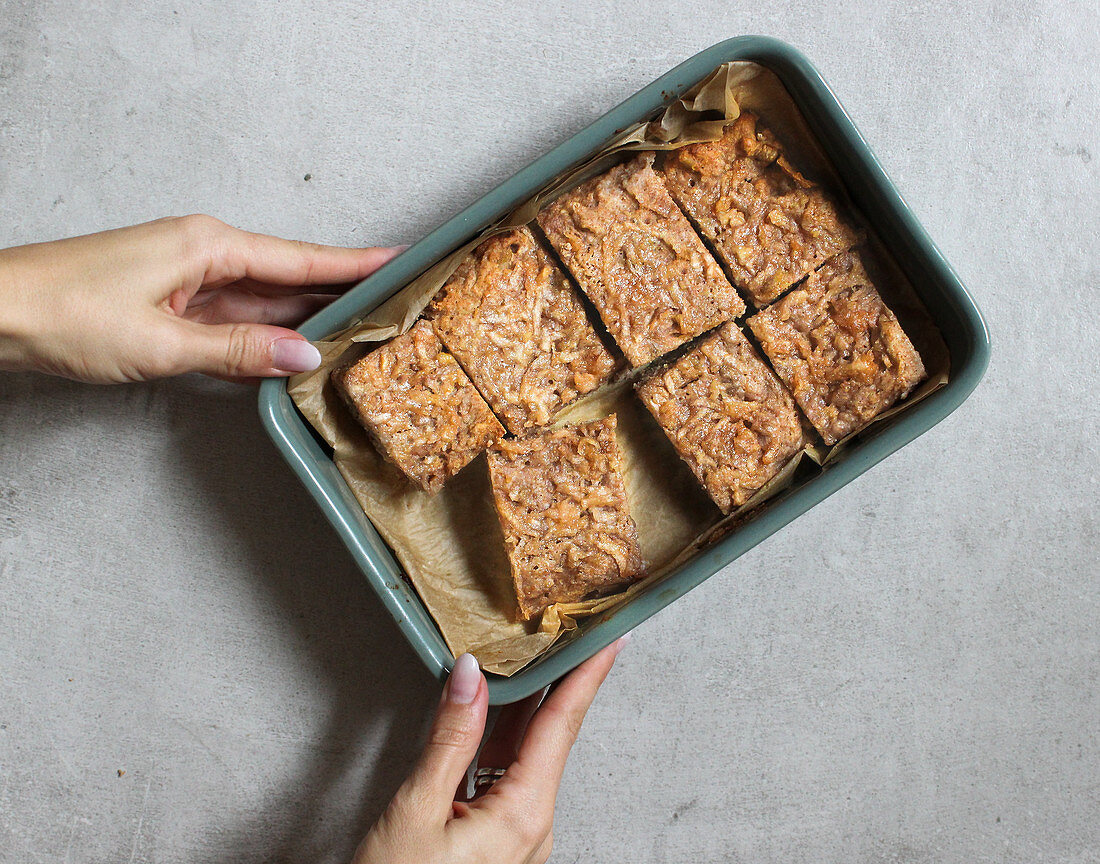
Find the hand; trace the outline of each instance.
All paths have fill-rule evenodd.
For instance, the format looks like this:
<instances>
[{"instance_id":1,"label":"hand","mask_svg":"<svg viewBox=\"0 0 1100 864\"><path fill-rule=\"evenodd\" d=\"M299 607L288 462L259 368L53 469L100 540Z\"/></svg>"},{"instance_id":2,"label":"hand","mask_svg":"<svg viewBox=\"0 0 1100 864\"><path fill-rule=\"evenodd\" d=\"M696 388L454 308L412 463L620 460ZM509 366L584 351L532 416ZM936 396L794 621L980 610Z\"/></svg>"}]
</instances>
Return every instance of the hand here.
<instances>
[{"instance_id":1,"label":"hand","mask_svg":"<svg viewBox=\"0 0 1100 864\"><path fill-rule=\"evenodd\" d=\"M295 325L332 300L340 292L331 286L359 281L401 251L393 248L346 249L280 239L238 230L207 216L186 216L69 239L0 250L0 369L32 369L92 383L127 383L195 371L236 380L285 375L317 368L321 360L316 348L288 327Z\"/></svg>"},{"instance_id":2,"label":"hand","mask_svg":"<svg viewBox=\"0 0 1100 864\"><path fill-rule=\"evenodd\" d=\"M587 710L625 642L625 637L594 656L557 683L540 707L539 695L504 708L478 760L481 766L507 768L505 775L480 796L468 802L456 800L456 792L481 742L487 715L487 686L473 656L467 653L458 659L443 694L427 744L418 763L357 850L353 864L541 864L551 852L554 804L565 763Z\"/></svg>"}]
</instances>

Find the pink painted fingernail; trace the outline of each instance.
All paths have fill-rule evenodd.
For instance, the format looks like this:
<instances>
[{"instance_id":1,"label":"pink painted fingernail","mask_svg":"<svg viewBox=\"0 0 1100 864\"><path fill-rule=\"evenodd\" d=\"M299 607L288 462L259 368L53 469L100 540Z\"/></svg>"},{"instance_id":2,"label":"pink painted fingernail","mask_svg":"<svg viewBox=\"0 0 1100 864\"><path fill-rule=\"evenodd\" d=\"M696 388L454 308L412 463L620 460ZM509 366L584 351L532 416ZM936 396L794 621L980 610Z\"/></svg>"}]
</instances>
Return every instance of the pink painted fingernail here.
<instances>
[{"instance_id":1,"label":"pink painted fingernail","mask_svg":"<svg viewBox=\"0 0 1100 864\"><path fill-rule=\"evenodd\" d=\"M317 348L306 340L287 337L274 340L272 351L272 365L277 369L288 372L306 372L317 368L321 362L321 355Z\"/></svg>"},{"instance_id":2,"label":"pink painted fingernail","mask_svg":"<svg viewBox=\"0 0 1100 864\"><path fill-rule=\"evenodd\" d=\"M448 682L448 700L458 704L468 704L473 701L477 694L480 684L481 676L478 663L474 655L465 652L456 661Z\"/></svg>"}]
</instances>

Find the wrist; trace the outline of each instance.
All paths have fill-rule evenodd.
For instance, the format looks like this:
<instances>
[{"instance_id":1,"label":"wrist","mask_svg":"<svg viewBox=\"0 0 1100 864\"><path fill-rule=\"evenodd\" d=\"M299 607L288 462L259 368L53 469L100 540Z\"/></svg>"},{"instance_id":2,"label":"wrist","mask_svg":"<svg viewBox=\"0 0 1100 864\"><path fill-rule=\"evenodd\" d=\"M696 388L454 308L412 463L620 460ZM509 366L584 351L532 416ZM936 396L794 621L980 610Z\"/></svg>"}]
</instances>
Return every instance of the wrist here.
<instances>
[{"instance_id":1,"label":"wrist","mask_svg":"<svg viewBox=\"0 0 1100 864\"><path fill-rule=\"evenodd\" d=\"M24 278L20 276L15 250L0 250L0 370L19 371L35 368L33 346L35 334L34 319L28 287Z\"/></svg>"}]
</instances>

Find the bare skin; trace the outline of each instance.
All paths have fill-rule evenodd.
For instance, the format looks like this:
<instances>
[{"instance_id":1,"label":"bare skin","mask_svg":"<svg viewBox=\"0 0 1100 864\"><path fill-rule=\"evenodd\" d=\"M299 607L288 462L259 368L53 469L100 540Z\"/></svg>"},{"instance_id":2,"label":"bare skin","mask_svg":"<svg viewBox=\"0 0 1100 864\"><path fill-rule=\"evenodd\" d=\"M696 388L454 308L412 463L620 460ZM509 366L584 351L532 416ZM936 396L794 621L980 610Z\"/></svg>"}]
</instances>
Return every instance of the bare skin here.
<instances>
[{"instance_id":1,"label":"bare skin","mask_svg":"<svg viewBox=\"0 0 1100 864\"><path fill-rule=\"evenodd\" d=\"M540 706L537 696L505 708L477 760L480 766L506 768L506 774L482 795L467 802L455 793L477 751L485 726L488 701L486 681L469 654L460 658L444 691L428 741L418 763L358 849L352 864L543 864L552 851L554 804L566 762L588 709L624 644L625 638L605 648L558 682Z\"/></svg>"},{"instance_id":2,"label":"bare skin","mask_svg":"<svg viewBox=\"0 0 1100 864\"><path fill-rule=\"evenodd\" d=\"M238 230L207 216L186 216L63 240L0 250L0 369L31 369L91 383L125 383L195 372L239 380L285 375L317 367L320 357L303 338L290 328L332 300L349 284L363 279L401 250L388 248L347 249L293 241Z\"/></svg>"}]
</instances>

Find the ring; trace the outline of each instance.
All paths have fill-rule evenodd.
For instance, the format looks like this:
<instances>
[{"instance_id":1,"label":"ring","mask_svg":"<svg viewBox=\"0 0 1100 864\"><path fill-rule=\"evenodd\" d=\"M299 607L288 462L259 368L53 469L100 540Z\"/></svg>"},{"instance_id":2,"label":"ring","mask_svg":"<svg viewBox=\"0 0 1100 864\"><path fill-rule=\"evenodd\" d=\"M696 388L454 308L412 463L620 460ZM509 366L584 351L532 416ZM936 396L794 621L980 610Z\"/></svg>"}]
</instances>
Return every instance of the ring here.
<instances>
[{"instance_id":1,"label":"ring","mask_svg":"<svg viewBox=\"0 0 1100 864\"><path fill-rule=\"evenodd\" d=\"M475 795L487 790L506 773L506 769L502 768L479 767L474 771L473 778L473 787Z\"/></svg>"}]
</instances>

